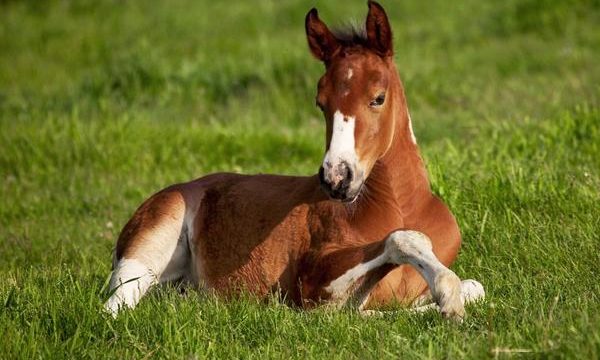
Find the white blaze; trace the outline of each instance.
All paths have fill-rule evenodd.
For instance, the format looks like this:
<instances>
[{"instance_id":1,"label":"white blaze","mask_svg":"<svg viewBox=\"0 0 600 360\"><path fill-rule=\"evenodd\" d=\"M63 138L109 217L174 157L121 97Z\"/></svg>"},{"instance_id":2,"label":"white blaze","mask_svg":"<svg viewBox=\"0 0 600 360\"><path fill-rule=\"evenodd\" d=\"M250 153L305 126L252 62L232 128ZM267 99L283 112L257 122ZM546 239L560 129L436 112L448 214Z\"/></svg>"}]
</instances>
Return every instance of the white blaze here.
<instances>
[{"instance_id":1,"label":"white blaze","mask_svg":"<svg viewBox=\"0 0 600 360\"><path fill-rule=\"evenodd\" d=\"M355 117L342 114L338 109L334 114L333 123L332 135L329 148L324 159L323 166L326 170L331 168L343 161L345 161L352 165L357 164L357 157L355 149L355 138L354 134L355 128Z\"/></svg>"},{"instance_id":2,"label":"white blaze","mask_svg":"<svg viewBox=\"0 0 600 360\"><path fill-rule=\"evenodd\" d=\"M347 72L347 79L349 80L351 79L353 75L353 71L352 68L349 68Z\"/></svg>"}]
</instances>

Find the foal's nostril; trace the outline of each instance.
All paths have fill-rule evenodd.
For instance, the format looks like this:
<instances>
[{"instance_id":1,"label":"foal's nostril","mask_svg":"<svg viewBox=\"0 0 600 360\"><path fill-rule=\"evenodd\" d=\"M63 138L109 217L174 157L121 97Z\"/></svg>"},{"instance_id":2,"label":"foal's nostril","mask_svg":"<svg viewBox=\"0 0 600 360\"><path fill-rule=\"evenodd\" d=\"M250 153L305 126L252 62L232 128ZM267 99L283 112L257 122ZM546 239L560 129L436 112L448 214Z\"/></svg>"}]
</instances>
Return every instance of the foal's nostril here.
<instances>
[{"instance_id":1,"label":"foal's nostril","mask_svg":"<svg viewBox=\"0 0 600 360\"><path fill-rule=\"evenodd\" d=\"M351 176L346 176L341 182L339 186L340 190L344 190L348 189L352 180ZM350 175L351 175L350 171L349 174Z\"/></svg>"},{"instance_id":2,"label":"foal's nostril","mask_svg":"<svg viewBox=\"0 0 600 360\"><path fill-rule=\"evenodd\" d=\"M351 167L349 165L348 167L346 179L350 182L353 180L354 176L354 174Z\"/></svg>"},{"instance_id":3,"label":"foal's nostril","mask_svg":"<svg viewBox=\"0 0 600 360\"><path fill-rule=\"evenodd\" d=\"M341 169L340 173L342 180L340 181L339 188L345 190L349 188L351 182L352 182L354 175L351 167L345 162L341 163L343 164L340 164Z\"/></svg>"}]
</instances>

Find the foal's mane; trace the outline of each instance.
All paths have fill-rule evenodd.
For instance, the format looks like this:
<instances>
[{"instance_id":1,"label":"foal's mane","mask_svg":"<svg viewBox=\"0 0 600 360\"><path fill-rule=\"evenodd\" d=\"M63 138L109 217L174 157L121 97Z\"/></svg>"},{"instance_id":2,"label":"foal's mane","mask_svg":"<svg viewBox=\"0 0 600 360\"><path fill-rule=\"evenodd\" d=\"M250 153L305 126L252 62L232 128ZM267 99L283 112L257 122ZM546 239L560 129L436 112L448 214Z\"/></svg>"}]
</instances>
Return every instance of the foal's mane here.
<instances>
[{"instance_id":1,"label":"foal's mane","mask_svg":"<svg viewBox=\"0 0 600 360\"><path fill-rule=\"evenodd\" d=\"M358 45L365 46L366 48L368 42L367 37L365 26L350 22L337 27L331 30L333 34L343 47L352 47Z\"/></svg>"}]
</instances>

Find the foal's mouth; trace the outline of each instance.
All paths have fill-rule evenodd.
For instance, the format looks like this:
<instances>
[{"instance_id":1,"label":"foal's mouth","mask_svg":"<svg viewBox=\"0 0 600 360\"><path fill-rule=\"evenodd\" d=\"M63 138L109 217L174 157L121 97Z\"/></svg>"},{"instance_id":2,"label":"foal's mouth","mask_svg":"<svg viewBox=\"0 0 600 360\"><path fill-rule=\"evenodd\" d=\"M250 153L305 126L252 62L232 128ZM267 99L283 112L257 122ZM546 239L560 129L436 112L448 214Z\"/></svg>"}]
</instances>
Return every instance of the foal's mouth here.
<instances>
[{"instance_id":1,"label":"foal's mouth","mask_svg":"<svg viewBox=\"0 0 600 360\"><path fill-rule=\"evenodd\" d=\"M328 195L330 199L340 201L344 203L351 203L357 200L363 186L363 182L359 180L360 184L357 189L355 185L358 180L351 176L341 181L334 183L328 180L323 167L320 167L319 174L320 185L323 191Z\"/></svg>"}]
</instances>

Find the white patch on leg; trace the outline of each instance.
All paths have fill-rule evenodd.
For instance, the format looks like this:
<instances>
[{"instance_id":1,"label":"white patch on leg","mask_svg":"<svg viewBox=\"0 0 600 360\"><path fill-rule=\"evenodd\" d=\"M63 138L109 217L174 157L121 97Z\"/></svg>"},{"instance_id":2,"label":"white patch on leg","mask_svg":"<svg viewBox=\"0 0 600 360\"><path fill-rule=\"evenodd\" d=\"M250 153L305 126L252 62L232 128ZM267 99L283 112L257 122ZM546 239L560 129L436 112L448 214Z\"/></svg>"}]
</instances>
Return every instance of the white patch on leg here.
<instances>
[{"instance_id":1,"label":"white patch on leg","mask_svg":"<svg viewBox=\"0 0 600 360\"><path fill-rule=\"evenodd\" d=\"M347 75L346 77L349 81L353 76L353 69L351 68L349 68L347 72Z\"/></svg>"},{"instance_id":2,"label":"white patch on leg","mask_svg":"<svg viewBox=\"0 0 600 360\"><path fill-rule=\"evenodd\" d=\"M388 238L386 245L386 249L390 254L392 261L397 264L402 264L409 263L419 271L428 283L433 283L438 274L448 269L442 264L438 260L433 253L431 241L423 234L419 232L407 230L393 232Z\"/></svg>"},{"instance_id":3,"label":"white patch on leg","mask_svg":"<svg viewBox=\"0 0 600 360\"><path fill-rule=\"evenodd\" d=\"M149 268L139 261L134 259L121 259L118 263L113 272L110 282L110 289L114 292L105 304L104 309L114 316L125 306L130 308L134 308L140 299L151 286L157 283L158 279Z\"/></svg>"},{"instance_id":4,"label":"white patch on leg","mask_svg":"<svg viewBox=\"0 0 600 360\"><path fill-rule=\"evenodd\" d=\"M485 296L485 292L482 284L475 280L463 280L461 283L461 299L464 305L483 299ZM412 303L411 310L412 311L420 313L432 310L440 310L439 306L434 301L430 291L428 291L420 296Z\"/></svg>"},{"instance_id":5,"label":"white patch on leg","mask_svg":"<svg viewBox=\"0 0 600 360\"><path fill-rule=\"evenodd\" d=\"M351 295L358 280L372 270L387 263L396 264L410 264L417 269L429 285L430 290L415 300L413 304L413 310L419 312L426 311L430 309L438 309L445 317L460 321L464 316L464 303L483 298L484 294L483 285L473 280L461 281L455 273L443 265L437 258L433 252L431 242L427 236L417 231L403 230L394 232L387 238L383 253L371 260L357 265L348 270L342 275L331 282L325 289L331 296L332 305L340 306L346 304ZM371 314L363 309L368 295L358 304L358 310L365 314ZM427 305L431 300L436 302Z\"/></svg>"},{"instance_id":6,"label":"white patch on leg","mask_svg":"<svg viewBox=\"0 0 600 360\"><path fill-rule=\"evenodd\" d=\"M479 300L485 298L485 292L482 284L475 280L470 279L468 280L463 280L461 283L461 298L464 304L474 302ZM424 306L429 305L434 302L432 295L430 290L428 290L415 299L411 305L412 308L420 308Z\"/></svg>"},{"instance_id":7,"label":"white patch on leg","mask_svg":"<svg viewBox=\"0 0 600 360\"><path fill-rule=\"evenodd\" d=\"M444 266L433 253L431 241L422 233L415 231L396 231L391 234L386 241L386 252L389 253L391 262L397 264L410 264L421 274L428 284L433 298L439 306L442 313L445 317L451 318L460 321L464 316L464 307L461 295L461 282L454 272Z\"/></svg>"},{"instance_id":8,"label":"white patch on leg","mask_svg":"<svg viewBox=\"0 0 600 360\"><path fill-rule=\"evenodd\" d=\"M388 258L386 252L365 263L360 263L347 271L342 275L331 282L325 289L331 295L331 299L335 304L342 305L346 302L351 294L350 290L357 280L366 275L368 272L381 266L387 262Z\"/></svg>"}]
</instances>

